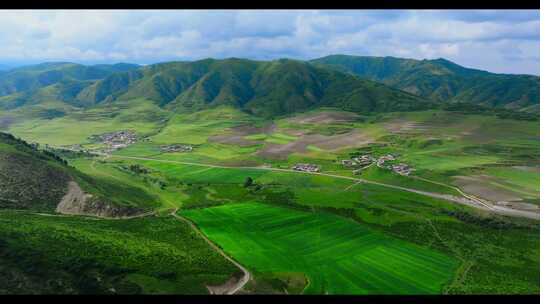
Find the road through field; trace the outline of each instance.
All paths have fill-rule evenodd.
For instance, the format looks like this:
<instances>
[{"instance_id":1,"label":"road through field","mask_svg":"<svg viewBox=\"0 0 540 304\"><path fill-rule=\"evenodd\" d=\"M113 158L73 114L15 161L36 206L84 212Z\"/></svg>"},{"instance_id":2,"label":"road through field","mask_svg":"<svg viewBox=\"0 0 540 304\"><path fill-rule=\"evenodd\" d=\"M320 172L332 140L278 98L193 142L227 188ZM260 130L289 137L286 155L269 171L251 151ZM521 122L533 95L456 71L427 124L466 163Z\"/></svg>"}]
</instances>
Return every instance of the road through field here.
<instances>
[{"instance_id":1,"label":"road through field","mask_svg":"<svg viewBox=\"0 0 540 304\"><path fill-rule=\"evenodd\" d=\"M177 214L178 208L176 208L171 214L173 217L190 225L191 228L195 231L215 250L219 253L226 259L232 263L240 269L244 274L240 280L235 284L223 293L228 295L235 294L239 290L243 288L246 283L250 280L251 276L250 272L244 267L240 264L227 255L221 248L216 245L210 240L208 239L206 235L199 230L191 221Z\"/></svg>"},{"instance_id":2,"label":"road through field","mask_svg":"<svg viewBox=\"0 0 540 304\"><path fill-rule=\"evenodd\" d=\"M130 156L111 155L108 157L161 162L214 168L233 169L248 169L272 171L285 172L292 173L317 175L349 180L361 183L371 184L380 186L414 193L435 198L453 202L464 205L504 215L511 216L523 217L540 220L540 213L512 209L499 206L494 206L484 201L466 194L458 188L455 188L459 193L463 195L462 197L452 195L429 192L373 181L357 178L319 172L310 172L298 171L290 169L273 168L269 167L255 167L237 166L239 167L189 162L142 157Z\"/></svg>"}]
</instances>

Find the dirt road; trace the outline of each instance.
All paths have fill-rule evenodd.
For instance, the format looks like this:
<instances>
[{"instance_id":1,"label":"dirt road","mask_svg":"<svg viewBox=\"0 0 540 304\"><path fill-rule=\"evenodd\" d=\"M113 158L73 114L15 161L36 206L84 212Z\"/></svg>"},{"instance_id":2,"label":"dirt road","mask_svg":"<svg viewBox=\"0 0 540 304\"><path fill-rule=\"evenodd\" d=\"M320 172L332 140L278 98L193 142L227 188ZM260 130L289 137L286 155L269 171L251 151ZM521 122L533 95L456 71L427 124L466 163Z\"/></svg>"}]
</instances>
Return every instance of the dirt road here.
<instances>
[{"instance_id":1,"label":"dirt road","mask_svg":"<svg viewBox=\"0 0 540 304\"><path fill-rule=\"evenodd\" d=\"M239 290L243 288L246 283L250 280L251 276L250 272L244 267L240 264L227 255L223 250L216 245L210 240L189 220L183 217L176 214L177 209L170 214L179 220L184 222L190 225L194 231L196 231L208 244L225 258L239 268L243 273L243 275L241 279L230 287L228 286L228 290L222 291L222 294L229 294L227 295L235 294ZM213 291L209 289L211 292Z\"/></svg>"},{"instance_id":2,"label":"dirt road","mask_svg":"<svg viewBox=\"0 0 540 304\"><path fill-rule=\"evenodd\" d=\"M540 220L540 213L518 210L499 206L495 206L485 201L465 193L455 186L455 188L462 196L456 196L447 194L443 194L424 191L373 181L357 178L319 172L306 172L289 169L274 168L268 167L260 167L238 166L239 167L188 162L141 157L129 156L110 155L110 157L119 158L141 160L162 162L214 168L235 169L247 169L273 171L294 173L301 174L308 174L326 176L335 178L351 180L357 183L363 183L376 185L414 193L448 201L504 215L511 216L523 217ZM444 185L450 187L452 186Z\"/></svg>"}]
</instances>

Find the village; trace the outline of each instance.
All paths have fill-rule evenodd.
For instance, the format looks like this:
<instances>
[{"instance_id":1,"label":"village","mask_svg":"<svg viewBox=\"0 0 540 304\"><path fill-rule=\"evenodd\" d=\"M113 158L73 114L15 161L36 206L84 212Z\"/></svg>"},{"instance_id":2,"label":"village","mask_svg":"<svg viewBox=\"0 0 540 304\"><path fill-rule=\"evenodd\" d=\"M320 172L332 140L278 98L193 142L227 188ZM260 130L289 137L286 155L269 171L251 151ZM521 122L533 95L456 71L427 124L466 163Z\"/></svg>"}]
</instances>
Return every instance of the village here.
<instances>
[{"instance_id":1,"label":"village","mask_svg":"<svg viewBox=\"0 0 540 304\"><path fill-rule=\"evenodd\" d=\"M160 146L161 152L167 153L182 152L190 152L194 149L193 148L191 145L181 144L173 144L171 145L166 145Z\"/></svg>"},{"instance_id":2,"label":"village","mask_svg":"<svg viewBox=\"0 0 540 304\"><path fill-rule=\"evenodd\" d=\"M355 168L353 171L354 174L358 174L362 170L374 164L375 164L380 168L391 170L396 173L404 176L408 176L414 169L408 165L403 163L386 165L385 162L393 161L397 160L395 156L391 154L384 155L376 158L368 154L353 158L349 160L342 160L342 164L346 167Z\"/></svg>"},{"instance_id":3,"label":"village","mask_svg":"<svg viewBox=\"0 0 540 304\"><path fill-rule=\"evenodd\" d=\"M137 137L135 133L131 131L127 130L123 130L121 131L111 132L98 135L93 135L89 137L90 140L98 142L105 144L108 147L104 149L100 152L106 153L110 153L119 149L125 148L126 147L137 142Z\"/></svg>"},{"instance_id":4,"label":"village","mask_svg":"<svg viewBox=\"0 0 540 304\"><path fill-rule=\"evenodd\" d=\"M292 167L293 170L307 172L318 172L320 171L320 167L314 164L298 163Z\"/></svg>"}]
</instances>

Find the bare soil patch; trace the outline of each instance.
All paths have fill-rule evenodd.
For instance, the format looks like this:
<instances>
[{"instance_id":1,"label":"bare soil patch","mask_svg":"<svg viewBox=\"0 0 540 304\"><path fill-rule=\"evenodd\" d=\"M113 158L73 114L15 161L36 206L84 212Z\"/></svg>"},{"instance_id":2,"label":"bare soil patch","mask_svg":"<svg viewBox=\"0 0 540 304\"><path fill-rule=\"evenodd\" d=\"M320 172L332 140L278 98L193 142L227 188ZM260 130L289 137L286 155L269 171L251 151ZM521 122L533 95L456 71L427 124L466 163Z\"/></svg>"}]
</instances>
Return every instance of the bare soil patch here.
<instances>
[{"instance_id":1,"label":"bare soil patch","mask_svg":"<svg viewBox=\"0 0 540 304\"><path fill-rule=\"evenodd\" d=\"M233 134L229 135L217 135L209 137L208 141L210 142L224 144L235 145L243 147L256 145L258 142L253 140L245 139L245 135L238 135Z\"/></svg>"},{"instance_id":2,"label":"bare soil patch","mask_svg":"<svg viewBox=\"0 0 540 304\"><path fill-rule=\"evenodd\" d=\"M306 148L308 144L307 142L300 140L282 145L279 144L267 143L264 148L257 152L256 155L269 159L282 160L286 159L289 154L297 152L299 153L306 152Z\"/></svg>"},{"instance_id":3,"label":"bare soil patch","mask_svg":"<svg viewBox=\"0 0 540 304\"><path fill-rule=\"evenodd\" d=\"M325 112L305 114L299 115L288 120L293 123L308 124L325 124L336 123L351 122L357 120L359 116L358 114L350 112L326 111Z\"/></svg>"},{"instance_id":4,"label":"bare soil patch","mask_svg":"<svg viewBox=\"0 0 540 304\"><path fill-rule=\"evenodd\" d=\"M437 128L437 126L430 125L418 122L401 119L396 119L389 122L383 124L384 128L389 132L399 134L415 132L423 132L431 130L429 129Z\"/></svg>"},{"instance_id":5,"label":"bare soil patch","mask_svg":"<svg viewBox=\"0 0 540 304\"><path fill-rule=\"evenodd\" d=\"M276 127L277 126L273 123L269 124L267 124L261 127L257 127L252 125L243 125L231 128L231 132L232 131L237 135L243 135L245 136L255 134L266 133L270 133L275 131Z\"/></svg>"},{"instance_id":6,"label":"bare soil patch","mask_svg":"<svg viewBox=\"0 0 540 304\"><path fill-rule=\"evenodd\" d=\"M209 137L208 141L211 142L224 144L235 145L244 147L248 146L252 146L261 143L254 140L245 139L244 137L252 134L271 133L276 129L276 125L272 123L273 124L268 124L262 127L257 127L250 125L245 125L234 127L229 129L229 133L225 134L217 135Z\"/></svg>"},{"instance_id":7,"label":"bare soil patch","mask_svg":"<svg viewBox=\"0 0 540 304\"><path fill-rule=\"evenodd\" d=\"M226 294L231 290L237 285L239 281L239 277L237 275L233 276L229 279L229 280L224 283L220 285L214 286L207 285L207 289L209 290L210 294L221 295Z\"/></svg>"},{"instance_id":8,"label":"bare soil patch","mask_svg":"<svg viewBox=\"0 0 540 304\"><path fill-rule=\"evenodd\" d=\"M300 139L290 143L282 145L278 144L268 144L256 154L260 156L271 159L286 159L291 153L303 153L307 152L307 145L313 145L325 150L337 150L348 147L353 147L362 146L367 144L373 142L373 139L363 133L359 130L355 130L351 132L339 135L328 136L317 134L304 135L300 137Z\"/></svg>"},{"instance_id":9,"label":"bare soil patch","mask_svg":"<svg viewBox=\"0 0 540 304\"><path fill-rule=\"evenodd\" d=\"M528 166L513 166L513 168L523 171L527 172L536 173L540 173L540 167Z\"/></svg>"},{"instance_id":10,"label":"bare soil patch","mask_svg":"<svg viewBox=\"0 0 540 304\"><path fill-rule=\"evenodd\" d=\"M318 147L327 150L336 150L341 149L346 147L361 146L368 144L373 142L373 139L359 130L355 130L344 134L329 136L323 136L324 140L313 144Z\"/></svg>"},{"instance_id":11,"label":"bare soil patch","mask_svg":"<svg viewBox=\"0 0 540 304\"><path fill-rule=\"evenodd\" d=\"M497 205L510 208L519 210L536 212L540 213L540 206L538 205L522 202L508 202L505 201L501 202L497 202L496 205Z\"/></svg>"},{"instance_id":12,"label":"bare soil patch","mask_svg":"<svg viewBox=\"0 0 540 304\"><path fill-rule=\"evenodd\" d=\"M504 201L508 202L515 201L519 201L523 199L518 194L513 192L509 190L494 186L489 182L493 179L491 177L483 175L477 176L458 176L454 177L455 179L454 184L466 192L487 200L495 202L499 202Z\"/></svg>"},{"instance_id":13,"label":"bare soil patch","mask_svg":"<svg viewBox=\"0 0 540 304\"><path fill-rule=\"evenodd\" d=\"M9 128L9 126L15 122L15 118L14 118L10 116L6 116L4 117L0 117L0 129L5 129Z\"/></svg>"}]
</instances>

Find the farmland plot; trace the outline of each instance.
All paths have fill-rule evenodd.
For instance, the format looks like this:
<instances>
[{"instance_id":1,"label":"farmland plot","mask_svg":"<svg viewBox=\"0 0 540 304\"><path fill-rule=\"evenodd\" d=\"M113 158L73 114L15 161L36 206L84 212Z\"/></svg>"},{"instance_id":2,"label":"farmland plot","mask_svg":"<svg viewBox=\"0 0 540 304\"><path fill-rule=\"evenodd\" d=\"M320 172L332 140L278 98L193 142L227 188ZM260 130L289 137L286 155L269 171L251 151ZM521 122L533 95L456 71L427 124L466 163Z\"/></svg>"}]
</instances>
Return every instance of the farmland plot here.
<instances>
[{"instance_id":1,"label":"farmland plot","mask_svg":"<svg viewBox=\"0 0 540 304\"><path fill-rule=\"evenodd\" d=\"M390 237L348 220L326 213L310 213L257 203L245 203L185 211L182 214L195 222L203 232L241 263L247 267L261 273L294 272L306 273L309 282L303 293L316 294L431 294L440 293L443 285L450 281L457 266L457 261L443 254Z\"/></svg>"}]
</instances>

